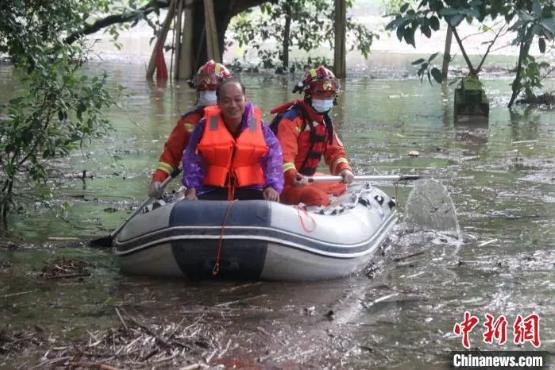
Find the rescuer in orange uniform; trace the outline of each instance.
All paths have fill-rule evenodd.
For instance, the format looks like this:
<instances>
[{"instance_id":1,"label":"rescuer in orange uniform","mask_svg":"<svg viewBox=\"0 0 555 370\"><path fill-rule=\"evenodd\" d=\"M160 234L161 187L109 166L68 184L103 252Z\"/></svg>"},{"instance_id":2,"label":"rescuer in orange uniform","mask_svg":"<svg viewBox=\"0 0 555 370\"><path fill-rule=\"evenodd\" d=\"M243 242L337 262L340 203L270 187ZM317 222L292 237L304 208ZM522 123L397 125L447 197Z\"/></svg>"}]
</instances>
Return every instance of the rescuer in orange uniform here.
<instances>
[{"instance_id":1,"label":"rescuer in orange uniform","mask_svg":"<svg viewBox=\"0 0 555 370\"><path fill-rule=\"evenodd\" d=\"M287 103L274 109L270 112L277 115L272 122L272 128L282 147L284 163L283 167L285 182L284 188L280 198L283 203L290 204L304 203L306 205L330 205L330 194L339 195L346 190L346 185L353 181L354 177L346 157L346 152L334 129L329 113L333 106L339 88L339 84L333 73L322 65L308 71L302 82L293 91L304 91L304 99ZM306 176L314 176L321 160L322 155L332 175L339 175L343 178L342 183L331 184L313 183L307 183Z\"/></svg>"},{"instance_id":2,"label":"rescuer in orange uniform","mask_svg":"<svg viewBox=\"0 0 555 370\"><path fill-rule=\"evenodd\" d=\"M184 174L182 182L186 188L185 197L190 200L202 199L206 200L261 199L279 202L279 194L283 188L282 155L279 143L270 129L263 125L261 111L246 101L244 86L237 80L231 79L221 83L217 90L218 96L217 106L205 108L204 117L195 128L188 146L183 155L183 164Z\"/></svg>"},{"instance_id":3,"label":"rescuer in orange uniform","mask_svg":"<svg viewBox=\"0 0 555 370\"><path fill-rule=\"evenodd\" d=\"M192 81L192 85L197 91L197 105L185 113L181 116L166 142L162 153L159 158L159 163L152 177L148 195L156 198L161 196L161 184L179 165L182 159L183 153L190 139L191 135L196 125L204 115L205 106L206 107L215 105L217 101L216 92L219 83L231 77L229 70L222 64L210 60L202 66L199 69Z\"/></svg>"}]
</instances>

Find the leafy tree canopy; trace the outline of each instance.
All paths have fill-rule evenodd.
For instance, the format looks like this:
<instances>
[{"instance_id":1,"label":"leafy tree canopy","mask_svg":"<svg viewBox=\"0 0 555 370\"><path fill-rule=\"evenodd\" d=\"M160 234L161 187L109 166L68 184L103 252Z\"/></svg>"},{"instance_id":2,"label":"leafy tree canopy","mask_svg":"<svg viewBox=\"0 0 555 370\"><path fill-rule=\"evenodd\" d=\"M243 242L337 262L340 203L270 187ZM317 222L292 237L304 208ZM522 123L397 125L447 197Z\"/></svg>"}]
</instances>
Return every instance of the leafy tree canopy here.
<instances>
[{"instance_id":1,"label":"leafy tree canopy","mask_svg":"<svg viewBox=\"0 0 555 370\"><path fill-rule=\"evenodd\" d=\"M308 52L326 43L333 49L334 35L334 2L329 0L280 0L275 3L268 3L259 6L257 10L249 9L237 17L231 29L234 33L234 41L227 43L230 47L235 41L240 46L246 46L258 50L265 68L284 64L284 54L289 52L292 47ZM368 57L373 39L378 37L363 25L348 18L346 25L348 46L350 50L358 49L366 57ZM276 49L265 48L264 43L270 41L276 42ZM347 0L347 8L352 7L352 0ZM286 25L289 17L290 24ZM283 49L284 41L287 46Z\"/></svg>"},{"instance_id":2,"label":"leafy tree canopy","mask_svg":"<svg viewBox=\"0 0 555 370\"><path fill-rule=\"evenodd\" d=\"M514 25L517 29L536 19L542 19L536 25L535 34L539 36L553 35L553 16L554 4L552 0L520 0L516 1L494 0L490 1L476 0L421 0L414 7L413 2L403 2L398 11L391 15L395 18L387 25L386 29L395 30L400 41L404 40L406 43L416 46L414 36L417 30L429 38L433 32L439 30L441 20L446 21L451 27L457 27L464 19L469 23L475 21L482 22L486 19L495 20L499 17L503 17L508 25L516 18L520 18Z\"/></svg>"},{"instance_id":3,"label":"leafy tree canopy","mask_svg":"<svg viewBox=\"0 0 555 370\"><path fill-rule=\"evenodd\" d=\"M537 64L529 55L530 46L534 40L538 40L539 51L545 53L547 41L553 40L555 36L555 20L554 16L555 4L552 0L516 0L511 1L499 0L422 0L420 1L402 1L397 12L390 15L394 18L385 28L395 31L398 39L416 47L415 40L415 34L418 30L428 38L434 32L439 30L441 21L445 22L451 28L468 67L470 75L478 75L487 55L502 29L506 28L515 32L516 36L513 43L519 46L519 59L517 65L517 73L512 85L513 93L509 106L513 103L519 93L525 88L528 95L533 87L541 87L539 72L543 66ZM487 50L478 66L474 66L466 53L463 41L458 34L457 27L465 20L469 23L476 21L480 23L501 19L505 22L500 28L495 37L490 43ZM429 71L431 59L419 61L421 74L425 70ZM432 74L439 82L439 70Z\"/></svg>"}]
</instances>

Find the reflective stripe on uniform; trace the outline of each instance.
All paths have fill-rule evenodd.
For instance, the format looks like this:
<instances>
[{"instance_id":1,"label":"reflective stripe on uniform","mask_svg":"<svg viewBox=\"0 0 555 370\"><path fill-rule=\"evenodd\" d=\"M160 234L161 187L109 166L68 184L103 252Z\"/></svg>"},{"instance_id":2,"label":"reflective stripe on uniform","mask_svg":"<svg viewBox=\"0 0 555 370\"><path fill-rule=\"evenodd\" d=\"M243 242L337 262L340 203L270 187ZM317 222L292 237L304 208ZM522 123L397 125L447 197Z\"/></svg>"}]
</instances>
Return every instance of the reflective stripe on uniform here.
<instances>
[{"instance_id":1,"label":"reflective stripe on uniform","mask_svg":"<svg viewBox=\"0 0 555 370\"><path fill-rule=\"evenodd\" d=\"M194 128L194 125L190 123L186 122L185 124L184 122L184 127L186 131L190 133L193 132Z\"/></svg>"},{"instance_id":2,"label":"reflective stripe on uniform","mask_svg":"<svg viewBox=\"0 0 555 370\"><path fill-rule=\"evenodd\" d=\"M342 157L335 160L332 165L332 173L335 173L337 168L339 164L344 163L348 164L348 162L346 158L345 158Z\"/></svg>"},{"instance_id":3,"label":"reflective stripe on uniform","mask_svg":"<svg viewBox=\"0 0 555 370\"><path fill-rule=\"evenodd\" d=\"M295 166L295 164L291 162L287 162L283 164L283 171L284 173L292 169L296 169Z\"/></svg>"},{"instance_id":4,"label":"reflective stripe on uniform","mask_svg":"<svg viewBox=\"0 0 555 370\"><path fill-rule=\"evenodd\" d=\"M174 169L173 166L172 166L165 162L159 162L157 169L158 170L160 170L166 172L167 174L171 174L172 173Z\"/></svg>"}]
</instances>

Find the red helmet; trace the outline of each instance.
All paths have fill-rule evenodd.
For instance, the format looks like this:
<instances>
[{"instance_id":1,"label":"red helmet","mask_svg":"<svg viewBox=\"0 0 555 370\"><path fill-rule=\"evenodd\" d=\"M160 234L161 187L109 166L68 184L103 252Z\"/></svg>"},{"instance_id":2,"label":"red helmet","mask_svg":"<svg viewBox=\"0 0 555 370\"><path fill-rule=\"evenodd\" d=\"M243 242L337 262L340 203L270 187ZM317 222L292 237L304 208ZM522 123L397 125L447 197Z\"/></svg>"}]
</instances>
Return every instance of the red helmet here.
<instances>
[{"instance_id":1,"label":"red helmet","mask_svg":"<svg viewBox=\"0 0 555 370\"><path fill-rule=\"evenodd\" d=\"M223 64L217 63L213 60L209 60L209 61L199 68L196 74L193 78L192 84L198 91L211 90L216 90L219 83L226 79L231 78L231 73Z\"/></svg>"},{"instance_id":2,"label":"red helmet","mask_svg":"<svg viewBox=\"0 0 555 370\"><path fill-rule=\"evenodd\" d=\"M314 92L329 93L331 97L338 92L339 88L339 82L336 78L333 72L321 65L306 72L304 78L302 82L305 95L311 96Z\"/></svg>"}]
</instances>

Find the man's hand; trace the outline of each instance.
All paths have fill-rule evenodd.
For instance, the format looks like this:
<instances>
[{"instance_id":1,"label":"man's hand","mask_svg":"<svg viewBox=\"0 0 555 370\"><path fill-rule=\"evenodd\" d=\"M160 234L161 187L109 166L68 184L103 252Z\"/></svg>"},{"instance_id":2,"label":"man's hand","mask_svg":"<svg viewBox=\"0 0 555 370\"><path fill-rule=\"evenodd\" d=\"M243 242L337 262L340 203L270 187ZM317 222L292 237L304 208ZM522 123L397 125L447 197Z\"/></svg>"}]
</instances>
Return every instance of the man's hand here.
<instances>
[{"instance_id":1,"label":"man's hand","mask_svg":"<svg viewBox=\"0 0 555 370\"><path fill-rule=\"evenodd\" d=\"M198 198L196 194L196 189L194 188L189 188L184 192L185 199L190 200L198 200Z\"/></svg>"},{"instance_id":2,"label":"man's hand","mask_svg":"<svg viewBox=\"0 0 555 370\"><path fill-rule=\"evenodd\" d=\"M289 185L298 186L302 186L307 184L308 183L308 179L304 176L300 174L296 171L296 170L292 169L286 172L285 172L284 176L285 184Z\"/></svg>"},{"instance_id":3,"label":"man's hand","mask_svg":"<svg viewBox=\"0 0 555 370\"><path fill-rule=\"evenodd\" d=\"M161 182L159 181L152 181L150 184L148 193L149 197L154 198L160 198L162 195L163 191L161 187Z\"/></svg>"},{"instance_id":4,"label":"man's hand","mask_svg":"<svg viewBox=\"0 0 555 370\"><path fill-rule=\"evenodd\" d=\"M263 196L265 200L279 202L279 194L276 190L271 187L268 187L263 190Z\"/></svg>"},{"instance_id":5,"label":"man's hand","mask_svg":"<svg viewBox=\"0 0 555 370\"><path fill-rule=\"evenodd\" d=\"M354 180L354 176L352 172L348 169L345 169L340 172L340 176L342 177L342 182L346 184L349 184L353 182Z\"/></svg>"},{"instance_id":6,"label":"man's hand","mask_svg":"<svg viewBox=\"0 0 555 370\"><path fill-rule=\"evenodd\" d=\"M308 178L305 176L299 173L296 173L295 179L293 180L294 186L303 186L308 184Z\"/></svg>"}]
</instances>

